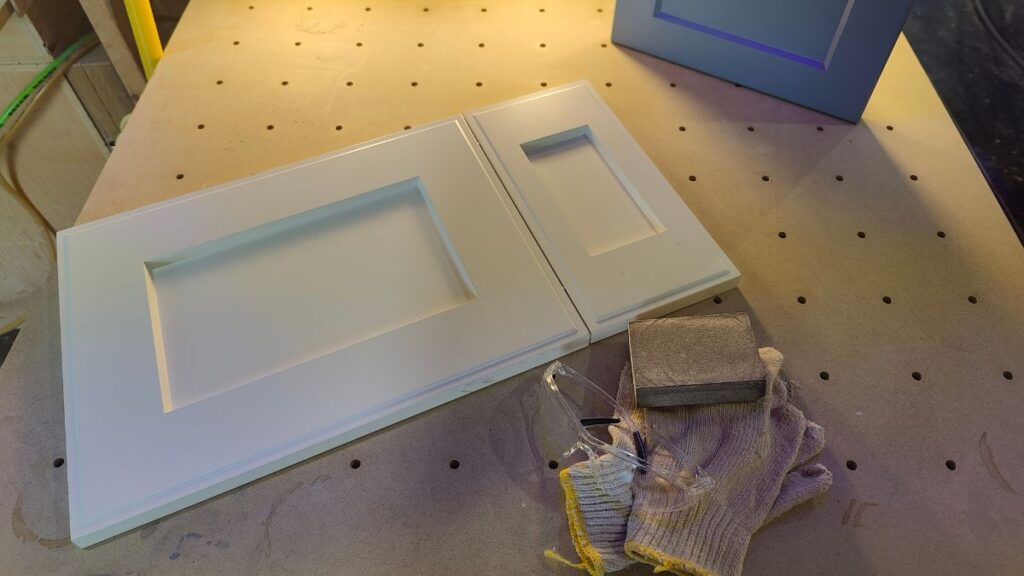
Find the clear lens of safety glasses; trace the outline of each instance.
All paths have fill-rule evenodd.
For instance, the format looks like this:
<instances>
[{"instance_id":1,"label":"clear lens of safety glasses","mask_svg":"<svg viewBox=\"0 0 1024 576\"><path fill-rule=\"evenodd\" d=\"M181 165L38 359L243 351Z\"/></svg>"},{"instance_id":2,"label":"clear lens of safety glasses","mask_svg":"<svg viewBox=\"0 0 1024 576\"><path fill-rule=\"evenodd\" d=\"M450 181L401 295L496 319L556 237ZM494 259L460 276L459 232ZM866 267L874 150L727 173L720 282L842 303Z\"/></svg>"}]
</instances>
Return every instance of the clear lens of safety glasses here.
<instances>
[{"instance_id":1,"label":"clear lens of safety glasses","mask_svg":"<svg viewBox=\"0 0 1024 576\"><path fill-rule=\"evenodd\" d=\"M636 421L628 408L620 404L600 387L568 366L556 361L547 368L541 379L548 402L543 402L538 416L544 419L548 430L547 438L566 460L579 453L586 455L588 464L574 469L574 474L588 474L597 486L605 486L609 496L632 500L633 495L642 494L645 509L651 511L672 511L685 508L693 504L698 496L713 486L711 478L696 465L688 460L683 452L661 435ZM623 482L629 483L631 490L622 490Z\"/></svg>"}]
</instances>

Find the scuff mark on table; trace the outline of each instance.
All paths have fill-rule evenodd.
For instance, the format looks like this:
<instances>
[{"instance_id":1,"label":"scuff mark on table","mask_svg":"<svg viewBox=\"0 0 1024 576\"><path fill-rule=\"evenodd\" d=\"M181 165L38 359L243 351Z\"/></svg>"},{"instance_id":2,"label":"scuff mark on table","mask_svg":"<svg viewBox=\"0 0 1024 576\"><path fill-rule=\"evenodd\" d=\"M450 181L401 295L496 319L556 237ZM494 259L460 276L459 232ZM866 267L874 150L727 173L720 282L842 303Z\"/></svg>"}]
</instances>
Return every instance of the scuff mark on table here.
<instances>
[{"instance_id":1,"label":"scuff mark on table","mask_svg":"<svg viewBox=\"0 0 1024 576\"><path fill-rule=\"evenodd\" d=\"M188 532L180 538L176 547L169 557L170 560L176 560L181 557L181 552L186 541L202 539L203 535L195 532Z\"/></svg>"},{"instance_id":2,"label":"scuff mark on table","mask_svg":"<svg viewBox=\"0 0 1024 576\"><path fill-rule=\"evenodd\" d=\"M981 434L979 441L979 450L981 459L990 477L1007 493L1015 494L1017 493L1000 471L994 459L994 456L987 441L987 430Z\"/></svg>"},{"instance_id":3,"label":"scuff mark on table","mask_svg":"<svg viewBox=\"0 0 1024 576\"><path fill-rule=\"evenodd\" d=\"M61 538L48 538L42 537L30 528L25 521L23 511L24 501L23 494L19 494L14 508L12 512L12 531L17 538L26 543L37 543L47 549L58 549L70 545L70 536Z\"/></svg>"},{"instance_id":4,"label":"scuff mark on table","mask_svg":"<svg viewBox=\"0 0 1024 576\"><path fill-rule=\"evenodd\" d=\"M271 505L266 517L261 523L264 533L260 541L257 545L257 549L265 546L264 557L269 559L272 555L271 528L274 516L281 505L286 499L303 485L303 482L298 482L277 496Z\"/></svg>"}]
</instances>

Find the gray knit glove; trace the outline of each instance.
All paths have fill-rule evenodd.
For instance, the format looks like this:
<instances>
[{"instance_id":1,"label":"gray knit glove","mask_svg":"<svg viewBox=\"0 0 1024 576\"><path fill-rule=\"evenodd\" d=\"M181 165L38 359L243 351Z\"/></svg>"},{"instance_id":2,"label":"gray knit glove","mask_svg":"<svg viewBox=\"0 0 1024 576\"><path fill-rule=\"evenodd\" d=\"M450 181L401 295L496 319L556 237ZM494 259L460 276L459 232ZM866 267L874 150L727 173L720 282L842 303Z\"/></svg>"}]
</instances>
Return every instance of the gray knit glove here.
<instances>
[{"instance_id":1,"label":"gray knit glove","mask_svg":"<svg viewBox=\"0 0 1024 576\"><path fill-rule=\"evenodd\" d=\"M619 570L635 562L625 554L627 528L633 497L630 482L632 468L621 460L606 454L597 460L578 463L562 471L560 477L565 497L566 511L571 537L581 563L577 565L595 576ZM820 464L805 466L806 462L822 451L825 442L823 429L812 422L808 422L792 469L787 475L780 493L765 522L770 522L792 508L827 490L831 483L831 474ZM766 361L769 382L775 380L781 365L781 355L771 349L761 349L762 359ZM619 403L625 406L631 406L631 373L627 365L620 381ZM627 436L612 426L612 436L616 445L626 443ZM635 408L631 413L636 418L643 418ZM779 378L779 386L786 387L786 383ZM556 554L550 553L552 557L562 560Z\"/></svg>"},{"instance_id":2,"label":"gray knit glove","mask_svg":"<svg viewBox=\"0 0 1024 576\"><path fill-rule=\"evenodd\" d=\"M695 459L716 482L716 486L689 508L675 512L663 512L650 506L651 496L642 484L634 487L634 504L628 524L625 552L632 558L655 566L657 571L669 571L681 575L739 576L751 535L766 522L805 499L823 491L831 482L831 475L821 465L803 466L802 460L819 450L823 440L819 427L814 424L808 442L802 442L809 426L801 411L792 406L789 387L777 376L782 362L782 355L770 348L760 350L769 374L766 397L754 403L730 403L642 411L646 424L677 445L685 454ZM653 447L653 462L672 456Z\"/></svg>"},{"instance_id":3,"label":"gray knit glove","mask_svg":"<svg viewBox=\"0 0 1024 576\"><path fill-rule=\"evenodd\" d=\"M581 563L570 565L584 569L593 576L599 576L622 569L634 563L625 553L624 548L627 527L633 500L631 485L634 467L613 455L605 454L597 459L577 463L561 471L560 478L565 498L566 513L571 539ZM550 557L561 560L556 554L549 553Z\"/></svg>"}]
</instances>

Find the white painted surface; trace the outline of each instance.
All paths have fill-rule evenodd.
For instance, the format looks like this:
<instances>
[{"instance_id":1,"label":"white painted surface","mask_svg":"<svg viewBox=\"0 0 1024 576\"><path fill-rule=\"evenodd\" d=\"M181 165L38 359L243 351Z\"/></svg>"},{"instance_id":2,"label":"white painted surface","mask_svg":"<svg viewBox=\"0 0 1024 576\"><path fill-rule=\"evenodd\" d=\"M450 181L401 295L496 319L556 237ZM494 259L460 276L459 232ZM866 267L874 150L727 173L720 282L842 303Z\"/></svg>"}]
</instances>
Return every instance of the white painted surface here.
<instances>
[{"instance_id":1,"label":"white painted surface","mask_svg":"<svg viewBox=\"0 0 1024 576\"><path fill-rule=\"evenodd\" d=\"M585 345L590 336L461 119L447 121L68 230L59 235L61 319L72 541L85 547Z\"/></svg>"},{"instance_id":2,"label":"white painted surface","mask_svg":"<svg viewBox=\"0 0 1024 576\"><path fill-rule=\"evenodd\" d=\"M523 148L558 212L557 216L566 223L591 257L663 232L664 228L634 189L627 188L594 142L594 138L588 129L559 134L555 138L523 144Z\"/></svg>"},{"instance_id":3,"label":"white painted surface","mask_svg":"<svg viewBox=\"0 0 1024 576\"><path fill-rule=\"evenodd\" d=\"M155 336L164 342L157 359L167 367L160 383L166 391L165 410L172 410L199 400L448 311L477 298L462 263L423 186L416 180L408 180L196 246L146 267L150 277L149 301ZM302 298L289 298L292 284L301 292ZM286 285L274 284L275 277Z\"/></svg>"},{"instance_id":4,"label":"white painted surface","mask_svg":"<svg viewBox=\"0 0 1024 576\"><path fill-rule=\"evenodd\" d=\"M564 86L472 112L468 116L470 125L590 330L595 341L626 329L629 320L659 315L735 286L740 274L621 123L586 82Z\"/></svg>"}]
</instances>

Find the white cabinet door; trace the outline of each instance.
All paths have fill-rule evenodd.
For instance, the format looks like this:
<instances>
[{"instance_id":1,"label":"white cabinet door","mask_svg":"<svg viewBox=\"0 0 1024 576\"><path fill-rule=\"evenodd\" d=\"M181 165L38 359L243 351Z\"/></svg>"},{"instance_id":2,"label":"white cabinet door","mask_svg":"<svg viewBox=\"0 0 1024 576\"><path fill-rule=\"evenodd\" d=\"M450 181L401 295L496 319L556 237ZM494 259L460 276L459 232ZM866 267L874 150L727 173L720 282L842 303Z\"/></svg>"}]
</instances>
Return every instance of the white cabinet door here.
<instances>
[{"instance_id":1,"label":"white cabinet door","mask_svg":"<svg viewBox=\"0 0 1024 576\"><path fill-rule=\"evenodd\" d=\"M59 235L59 275L72 541L87 546L586 345L590 335L461 119L448 121L65 231Z\"/></svg>"},{"instance_id":2,"label":"white cabinet door","mask_svg":"<svg viewBox=\"0 0 1024 576\"><path fill-rule=\"evenodd\" d=\"M589 328L595 341L625 329L629 320L659 315L737 285L738 271L608 107L587 83L577 83L489 107L469 114L470 125Z\"/></svg>"}]
</instances>

